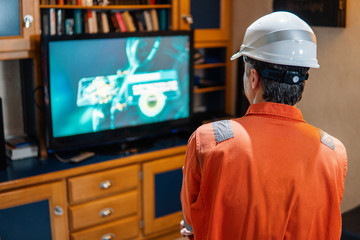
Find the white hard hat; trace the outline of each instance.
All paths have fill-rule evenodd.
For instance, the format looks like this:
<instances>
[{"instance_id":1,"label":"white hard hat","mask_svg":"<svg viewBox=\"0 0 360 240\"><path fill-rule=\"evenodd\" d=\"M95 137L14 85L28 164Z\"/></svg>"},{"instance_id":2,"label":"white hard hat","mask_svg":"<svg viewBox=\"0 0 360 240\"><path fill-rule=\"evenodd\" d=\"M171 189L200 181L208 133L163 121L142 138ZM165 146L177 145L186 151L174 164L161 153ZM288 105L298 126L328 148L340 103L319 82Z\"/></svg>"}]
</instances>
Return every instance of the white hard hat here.
<instances>
[{"instance_id":1,"label":"white hard hat","mask_svg":"<svg viewBox=\"0 0 360 240\"><path fill-rule=\"evenodd\" d=\"M257 20L247 28L240 51L232 56L231 60L237 59L241 56L247 56L257 60L276 64L296 66L318 68L320 67L317 60L317 53L316 36L309 25L297 16L289 12L279 11L263 16Z\"/></svg>"}]
</instances>

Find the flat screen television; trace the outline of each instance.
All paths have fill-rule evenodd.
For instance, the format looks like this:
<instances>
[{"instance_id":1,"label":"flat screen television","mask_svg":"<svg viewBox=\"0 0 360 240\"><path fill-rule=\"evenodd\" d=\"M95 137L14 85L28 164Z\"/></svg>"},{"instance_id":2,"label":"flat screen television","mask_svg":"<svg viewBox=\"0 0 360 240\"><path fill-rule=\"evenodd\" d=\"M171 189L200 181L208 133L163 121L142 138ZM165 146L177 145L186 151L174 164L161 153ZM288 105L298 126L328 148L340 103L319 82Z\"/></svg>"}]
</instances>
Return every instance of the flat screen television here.
<instances>
[{"instance_id":1,"label":"flat screen television","mask_svg":"<svg viewBox=\"0 0 360 240\"><path fill-rule=\"evenodd\" d=\"M52 36L41 37L44 96L44 107L46 144L48 152L54 152L129 141L133 139L155 136L159 134L171 133L184 126L189 122L192 113L193 41L193 33L189 31L168 31L164 32L145 32Z\"/></svg>"}]
</instances>

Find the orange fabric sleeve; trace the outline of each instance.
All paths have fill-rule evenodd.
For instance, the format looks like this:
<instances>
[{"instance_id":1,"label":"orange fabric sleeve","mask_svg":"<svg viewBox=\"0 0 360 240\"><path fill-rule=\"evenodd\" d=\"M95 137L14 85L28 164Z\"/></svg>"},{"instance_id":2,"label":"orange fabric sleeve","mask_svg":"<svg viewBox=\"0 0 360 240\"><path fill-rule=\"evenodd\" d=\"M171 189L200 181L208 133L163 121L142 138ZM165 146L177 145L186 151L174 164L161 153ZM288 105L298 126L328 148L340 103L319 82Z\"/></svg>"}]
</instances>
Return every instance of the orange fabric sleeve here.
<instances>
[{"instance_id":1,"label":"orange fabric sleeve","mask_svg":"<svg viewBox=\"0 0 360 240\"><path fill-rule=\"evenodd\" d=\"M191 208L192 204L196 201L199 195L201 178L201 172L199 164L198 153L199 149L198 148L196 137L196 132L194 132L192 136L189 138L187 150L186 151L184 164L183 169L183 178L181 194L181 200L184 218L187 224L192 226L191 213Z\"/></svg>"}]
</instances>

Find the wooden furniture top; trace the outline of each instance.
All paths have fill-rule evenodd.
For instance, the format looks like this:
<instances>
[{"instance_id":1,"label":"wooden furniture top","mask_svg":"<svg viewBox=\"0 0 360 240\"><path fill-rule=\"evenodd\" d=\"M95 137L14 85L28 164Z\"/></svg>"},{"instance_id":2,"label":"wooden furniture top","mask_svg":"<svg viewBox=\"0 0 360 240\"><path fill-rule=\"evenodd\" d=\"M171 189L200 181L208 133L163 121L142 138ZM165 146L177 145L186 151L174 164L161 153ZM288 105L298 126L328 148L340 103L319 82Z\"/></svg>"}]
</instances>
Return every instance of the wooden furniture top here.
<instances>
[{"instance_id":1,"label":"wooden furniture top","mask_svg":"<svg viewBox=\"0 0 360 240\"><path fill-rule=\"evenodd\" d=\"M91 158L75 164L71 163L62 163L54 157L50 157L44 160L36 159L38 158L12 161L6 169L0 171L0 192L32 185L54 181L74 176L91 173L123 166L149 161L166 157L185 153L186 145L181 145L160 150L155 150L142 153L138 153L127 156L105 155L96 155Z\"/></svg>"}]
</instances>

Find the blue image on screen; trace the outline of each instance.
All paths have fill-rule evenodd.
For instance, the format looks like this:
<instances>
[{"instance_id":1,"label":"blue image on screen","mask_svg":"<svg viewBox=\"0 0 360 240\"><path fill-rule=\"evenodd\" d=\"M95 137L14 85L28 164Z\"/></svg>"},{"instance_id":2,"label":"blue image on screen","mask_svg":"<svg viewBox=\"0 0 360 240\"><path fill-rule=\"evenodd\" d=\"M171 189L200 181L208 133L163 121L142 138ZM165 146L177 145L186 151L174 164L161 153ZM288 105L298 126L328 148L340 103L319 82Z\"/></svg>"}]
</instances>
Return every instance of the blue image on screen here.
<instances>
[{"instance_id":1,"label":"blue image on screen","mask_svg":"<svg viewBox=\"0 0 360 240\"><path fill-rule=\"evenodd\" d=\"M188 36L162 36L148 37L139 37L100 39L91 39L59 41L50 42L49 49L49 58L50 96L53 137L63 137L106 130L186 118L189 116L190 85L189 65L190 53Z\"/></svg>"}]
</instances>

